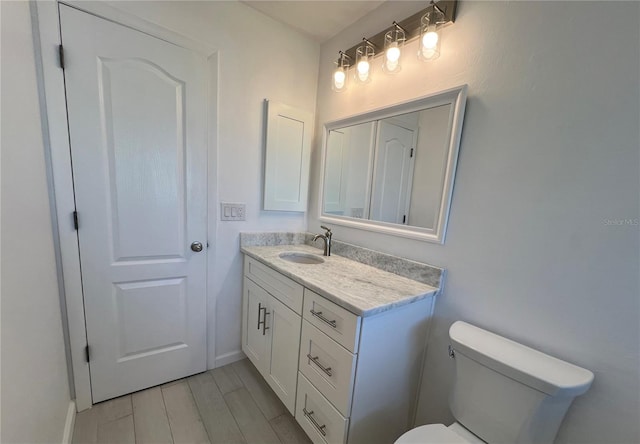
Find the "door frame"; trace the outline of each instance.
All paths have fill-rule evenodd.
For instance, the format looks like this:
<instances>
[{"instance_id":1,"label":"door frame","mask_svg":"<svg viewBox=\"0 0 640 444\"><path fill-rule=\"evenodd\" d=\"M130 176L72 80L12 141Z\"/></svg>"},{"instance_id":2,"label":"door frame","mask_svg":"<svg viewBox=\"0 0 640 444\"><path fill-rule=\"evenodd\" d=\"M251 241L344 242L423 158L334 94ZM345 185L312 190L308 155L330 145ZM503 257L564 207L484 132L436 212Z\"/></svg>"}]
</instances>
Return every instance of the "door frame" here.
<instances>
[{"instance_id":1,"label":"door frame","mask_svg":"<svg viewBox=\"0 0 640 444\"><path fill-rule=\"evenodd\" d=\"M48 185L53 191L52 214L53 226L57 228L58 248L56 252L61 286L61 307L66 307L67 326L63 321L63 329L68 330L71 362L67 362L69 371L73 376L72 399L75 392L76 407L78 412L90 408L92 404L91 385L89 367L84 356L87 340L77 231L74 227L72 214L75 209L75 202L63 71L59 65L58 49L61 42L60 22L58 5L63 4L90 14L133 29L192 51L203 58L207 65L207 170L207 239L208 245L206 281L207 325L207 369L215 366L215 341L210 339L215 332L215 312L216 304L213 285L217 222L217 167L219 50L102 3L70 0L38 1L31 0L32 23L42 119L42 129L47 161L47 168L51 173Z\"/></svg>"}]
</instances>

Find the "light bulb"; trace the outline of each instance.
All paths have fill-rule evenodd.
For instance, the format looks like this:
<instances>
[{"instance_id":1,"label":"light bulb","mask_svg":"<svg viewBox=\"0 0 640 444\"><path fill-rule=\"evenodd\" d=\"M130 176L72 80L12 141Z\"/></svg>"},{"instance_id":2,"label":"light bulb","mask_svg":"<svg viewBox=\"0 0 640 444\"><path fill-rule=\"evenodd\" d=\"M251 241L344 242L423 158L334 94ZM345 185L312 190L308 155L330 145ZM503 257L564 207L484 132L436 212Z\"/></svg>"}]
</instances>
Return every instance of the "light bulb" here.
<instances>
[{"instance_id":1,"label":"light bulb","mask_svg":"<svg viewBox=\"0 0 640 444\"><path fill-rule=\"evenodd\" d=\"M346 75L343 68L338 68L334 73L333 80L334 78L334 87L339 90L343 88L345 85Z\"/></svg>"},{"instance_id":2,"label":"light bulb","mask_svg":"<svg viewBox=\"0 0 640 444\"><path fill-rule=\"evenodd\" d=\"M395 74L401 70L400 61L402 54L402 50L404 43L406 40L404 30L394 22L395 28L387 32L384 37L385 45L385 58L382 67L384 72L388 74Z\"/></svg>"},{"instance_id":3,"label":"light bulb","mask_svg":"<svg viewBox=\"0 0 640 444\"><path fill-rule=\"evenodd\" d=\"M389 47L386 52L386 55L387 61L393 63L393 62L397 62L400 56L401 52L396 43L395 46Z\"/></svg>"},{"instance_id":4,"label":"light bulb","mask_svg":"<svg viewBox=\"0 0 640 444\"><path fill-rule=\"evenodd\" d=\"M365 81L368 79L369 75L370 65L369 61L365 58L363 58L363 59L359 61L357 65L358 77L361 81Z\"/></svg>"},{"instance_id":5,"label":"light bulb","mask_svg":"<svg viewBox=\"0 0 640 444\"><path fill-rule=\"evenodd\" d=\"M431 31L426 33L425 33L422 39L423 50L426 49L430 49L432 50L436 48L438 41L439 37L437 32Z\"/></svg>"},{"instance_id":6,"label":"light bulb","mask_svg":"<svg viewBox=\"0 0 640 444\"><path fill-rule=\"evenodd\" d=\"M440 54L441 38L439 31L440 27L446 20L443 12L438 7L434 6L432 10L427 12L421 19L421 30L420 47L418 53L418 57L423 60L433 60L438 58Z\"/></svg>"},{"instance_id":7,"label":"light bulb","mask_svg":"<svg viewBox=\"0 0 640 444\"><path fill-rule=\"evenodd\" d=\"M369 64L368 60L365 59L358 62L357 67L359 74L363 74L363 75L368 73L370 67Z\"/></svg>"}]
</instances>

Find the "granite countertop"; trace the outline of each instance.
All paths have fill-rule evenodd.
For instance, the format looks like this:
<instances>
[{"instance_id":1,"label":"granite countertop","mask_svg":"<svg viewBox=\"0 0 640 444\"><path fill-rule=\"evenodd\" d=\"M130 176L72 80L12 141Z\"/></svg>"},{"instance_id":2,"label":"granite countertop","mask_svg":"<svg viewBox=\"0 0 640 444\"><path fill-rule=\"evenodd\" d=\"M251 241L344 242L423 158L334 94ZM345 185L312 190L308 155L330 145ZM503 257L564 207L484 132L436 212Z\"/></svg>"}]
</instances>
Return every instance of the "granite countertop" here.
<instances>
[{"instance_id":1,"label":"granite countertop","mask_svg":"<svg viewBox=\"0 0 640 444\"><path fill-rule=\"evenodd\" d=\"M336 255L324 257L321 250L307 245L247 246L240 247L242 252L259 261L357 315L366 317L435 295L438 289L425 284ZM323 257L326 262L319 264L298 264L281 259L279 255L284 252L301 252L314 254Z\"/></svg>"}]
</instances>

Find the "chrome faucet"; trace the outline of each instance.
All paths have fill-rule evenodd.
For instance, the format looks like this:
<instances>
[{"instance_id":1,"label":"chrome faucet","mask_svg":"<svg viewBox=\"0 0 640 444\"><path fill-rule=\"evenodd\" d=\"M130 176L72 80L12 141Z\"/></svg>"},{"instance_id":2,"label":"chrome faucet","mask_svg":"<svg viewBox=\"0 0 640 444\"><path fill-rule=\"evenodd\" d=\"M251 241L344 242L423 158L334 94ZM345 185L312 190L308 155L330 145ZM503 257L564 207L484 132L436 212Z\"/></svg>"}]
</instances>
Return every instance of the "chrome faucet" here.
<instances>
[{"instance_id":1,"label":"chrome faucet","mask_svg":"<svg viewBox=\"0 0 640 444\"><path fill-rule=\"evenodd\" d=\"M325 234L317 234L313 237L312 241L314 242L318 239L323 239L324 243L324 256L330 256L331 252L331 244L332 234L331 229L325 226L321 226L322 229L326 230Z\"/></svg>"}]
</instances>

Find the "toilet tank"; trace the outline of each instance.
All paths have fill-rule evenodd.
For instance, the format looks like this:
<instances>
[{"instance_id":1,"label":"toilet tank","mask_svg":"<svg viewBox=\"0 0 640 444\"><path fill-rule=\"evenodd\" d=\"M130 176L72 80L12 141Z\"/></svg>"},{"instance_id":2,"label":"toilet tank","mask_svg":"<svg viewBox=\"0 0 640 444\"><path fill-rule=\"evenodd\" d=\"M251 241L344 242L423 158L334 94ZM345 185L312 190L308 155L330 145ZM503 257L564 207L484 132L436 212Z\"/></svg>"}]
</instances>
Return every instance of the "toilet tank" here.
<instances>
[{"instance_id":1,"label":"toilet tank","mask_svg":"<svg viewBox=\"0 0 640 444\"><path fill-rule=\"evenodd\" d=\"M454 353L456 370L454 386L450 397L450 407L456 420L487 443L552 443L566 412L574 398L588 390L593 380L592 372L461 321L452 324L449 332Z\"/></svg>"}]
</instances>

